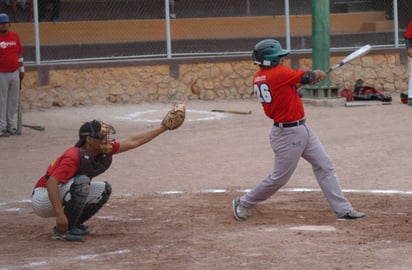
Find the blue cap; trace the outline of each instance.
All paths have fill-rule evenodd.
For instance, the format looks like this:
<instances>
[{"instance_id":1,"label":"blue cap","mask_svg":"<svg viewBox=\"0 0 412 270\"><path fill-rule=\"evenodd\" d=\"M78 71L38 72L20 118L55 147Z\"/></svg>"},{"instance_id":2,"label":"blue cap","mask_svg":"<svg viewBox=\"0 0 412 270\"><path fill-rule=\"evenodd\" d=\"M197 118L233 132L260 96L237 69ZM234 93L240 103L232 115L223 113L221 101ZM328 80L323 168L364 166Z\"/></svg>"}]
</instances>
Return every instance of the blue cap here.
<instances>
[{"instance_id":1,"label":"blue cap","mask_svg":"<svg viewBox=\"0 0 412 270\"><path fill-rule=\"evenodd\" d=\"M4 13L0 13L0 23L6 23L10 22L9 17L8 15Z\"/></svg>"}]
</instances>

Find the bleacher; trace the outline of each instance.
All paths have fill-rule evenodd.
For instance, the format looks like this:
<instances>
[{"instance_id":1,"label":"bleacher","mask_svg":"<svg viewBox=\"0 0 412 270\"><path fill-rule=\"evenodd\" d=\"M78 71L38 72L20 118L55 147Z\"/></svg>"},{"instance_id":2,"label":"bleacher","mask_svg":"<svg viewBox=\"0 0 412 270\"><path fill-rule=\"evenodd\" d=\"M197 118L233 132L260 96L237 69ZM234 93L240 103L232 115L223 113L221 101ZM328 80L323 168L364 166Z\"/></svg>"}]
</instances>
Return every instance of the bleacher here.
<instances>
[{"instance_id":1,"label":"bleacher","mask_svg":"<svg viewBox=\"0 0 412 270\"><path fill-rule=\"evenodd\" d=\"M60 21L121 20L148 19L159 19L164 18L164 0L90 0L86 1L82 0L61 0L61 4ZM175 0L177 18L193 18L226 17L263 16L277 16L285 14L284 0L222 0L218 1L202 0ZM337 13L359 12L370 11L385 11L389 19L391 19L391 5L392 0L330 0L330 13ZM301 0L289 0L290 15L312 14L310 1L305 1L305 5ZM412 5L409 0L398 0L399 10L407 10L407 19L410 19ZM23 22L27 20L27 14L28 9L22 9L19 5L18 16L18 21ZM10 12L10 6L5 5L12 0L0 0L0 11ZM403 14L401 11L399 15Z\"/></svg>"},{"instance_id":2,"label":"bleacher","mask_svg":"<svg viewBox=\"0 0 412 270\"><path fill-rule=\"evenodd\" d=\"M74 21L65 21L56 23L48 22L40 23L41 44L53 45L77 43L102 43L114 41L122 42L141 41L161 41L166 39L164 19L136 19L133 20ZM254 38L272 36L285 37L285 18L283 14L278 16L220 17L198 18L184 18L171 20L171 32L173 40L211 39ZM377 31L388 31L393 30L393 21L385 19L385 11L366 12L336 13L330 14L330 31L335 34L354 33ZM303 14L290 16L290 26L294 35L311 35L312 27L311 15ZM12 26L13 30L19 32L23 43L27 45L34 44L34 32L26 30L34 28L32 23L17 23Z\"/></svg>"},{"instance_id":3,"label":"bleacher","mask_svg":"<svg viewBox=\"0 0 412 270\"><path fill-rule=\"evenodd\" d=\"M40 22L40 43L47 52L42 54L43 59L54 59L54 55L63 56L70 53L70 57L96 57L118 55L124 50L119 50L119 44L129 52L139 55L158 53L165 53L165 43L166 35L164 15L164 0L141 0L137 1L125 0L62 0L61 15L58 22ZM219 51L223 48L239 51L248 51L259 38L274 37L283 42L285 34L284 0L224 0L220 1L200 0L176 0L177 18L170 21L174 53ZM382 1L362 0L330 0L330 17L331 47L354 46L367 43L384 44L393 40L393 21L388 16L388 11L381 5ZM311 43L312 22L310 4L302 5L302 0L290 0L290 24L294 49L304 49ZM20 34L28 59L34 59L34 28L31 22L12 23L12 29ZM26 14L21 14L21 20L25 22ZM398 26L405 28L407 24Z\"/></svg>"}]
</instances>

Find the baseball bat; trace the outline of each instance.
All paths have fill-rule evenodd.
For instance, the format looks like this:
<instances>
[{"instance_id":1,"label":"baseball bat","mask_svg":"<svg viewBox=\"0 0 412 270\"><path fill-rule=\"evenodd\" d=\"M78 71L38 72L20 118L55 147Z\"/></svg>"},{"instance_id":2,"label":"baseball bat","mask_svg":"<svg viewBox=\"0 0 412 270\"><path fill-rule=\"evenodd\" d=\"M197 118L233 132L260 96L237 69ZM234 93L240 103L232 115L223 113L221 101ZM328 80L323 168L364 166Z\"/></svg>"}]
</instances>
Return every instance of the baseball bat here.
<instances>
[{"instance_id":1,"label":"baseball bat","mask_svg":"<svg viewBox=\"0 0 412 270\"><path fill-rule=\"evenodd\" d=\"M23 127L27 127L38 131L44 131L45 129L45 127L44 126L36 125L32 125L22 124Z\"/></svg>"},{"instance_id":2,"label":"baseball bat","mask_svg":"<svg viewBox=\"0 0 412 270\"><path fill-rule=\"evenodd\" d=\"M393 104L391 102L375 101L350 101L345 103L345 107L353 107L366 106L383 105L389 105Z\"/></svg>"},{"instance_id":3,"label":"baseball bat","mask_svg":"<svg viewBox=\"0 0 412 270\"><path fill-rule=\"evenodd\" d=\"M21 93L22 85L22 81L20 78L19 83L19 93L17 107L17 129L16 133L17 135L21 135L22 133L22 118L21 101Z\"/></svg>"},{"instance_id":4,"label":"baseball bat","mask_svg":"<svg viewBox=\"0 0 412 270\"><path fill-rule=\"evenodd\" d=\"M22 133L22 127L26 127L39 131L44 131L46 127L37 125L32 125L22 124L22 118L21 99L21 94L22 84L22 80L20 80L19 87L19 94L17 108L17 130L16 134L19 135L23 134Z\"/></svg>"},{"instance_id":5,"label":"baseball bat","mask_svg":"<svg viewBox=\"0 0 412 270\"><path fill-rule=\"evenodd\" d=\"M230 110L221 110L213 109L210 111L215 112L229 113L238 114L252 114L252 111L246 111Z\"/></svg>"},{"instance_id":6,"label":"baseball bat","mask_svg":"<svg viewBox=\"0 0 412 270\"><path fill-rule=\"evenodd\" d=\"M334 70L342 66L347 63L352 61L366 54L371 51L372 48L371 45L367 44L358 49L347 56L337 64L333 65L335 66L330 67L327 73L329 73Z\"/></svg>"}]
</instances>

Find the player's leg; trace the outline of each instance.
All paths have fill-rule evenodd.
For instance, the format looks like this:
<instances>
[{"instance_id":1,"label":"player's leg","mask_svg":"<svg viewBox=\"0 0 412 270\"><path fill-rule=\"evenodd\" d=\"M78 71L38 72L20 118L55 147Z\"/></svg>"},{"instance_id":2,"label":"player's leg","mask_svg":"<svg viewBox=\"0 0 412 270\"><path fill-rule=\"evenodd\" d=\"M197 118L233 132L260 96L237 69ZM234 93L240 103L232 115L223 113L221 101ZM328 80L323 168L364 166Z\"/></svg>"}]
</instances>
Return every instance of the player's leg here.
<instances>
[{"instance_id":1,"label":"player's leg","mask_svg":"<svg viewBox=\"0 0 412 270\"><path fill-rule=\"evenodd\" d=\"M409 73L408 90L408 105L411 106L412 106L412 57L407 58L409 59Z\"/></svg>"},{"instance_id":2,"label":"player's leg","mask_svg":"<svg viewBox=\"0 0 412 270\"><path fill-rule=\"evenodd\" d=\"M34 190L32 194L31 201L32 207L35 214L41 217L54 217L55 215L55 211L49 199L47 188L43 187L39 187Z\"/></svg>"},{"instance_id":3,"label":"player's leg","mask_svg":"<svg viewBox=\"0 0 412 270\"><path fill-rule=\"evenodd\" d=\"M20 81L19 76L19 72L18 70L10 74L11 75L9 83L9 89L7 101L7 121L7 130L10 134L14 135L17 131L15 117L17 106L19 96L20 92L19 87Z\"/></svg>"},{"instance_id":4,"label":"player's leg","mask_svg":"<svg viewBox=\"0 0 412 270\"><path fill-rule=\"evenodd\" d=\"M1 73L0 71L0 137L9 137L9 133L7 131L7 103L8 95L8 82L10 75L9 73Z\"/></svg>"},{"instance_id":5,"label":"player's leg","mask_svg":"<svg viewBox=\"0 0 412 270\"><path fill-rule=\"evenodd\" d=\"M83 223L96 214L103 206L103 205L107 203L110 197L111 193L111 185L106 181L104 182L92 182L90 187L90 191L87 199L86 204L80 217L75 226L79 228L85 228L85 225Z\"/></svg>"},{"instance_id":6,"label":"player's leg","mask_svg":"<svg viewBox=\"0 0 412 270\"><path fill-rule=\"evenodd\" d=\"M259 203L267 199L275 193L288 182L296 168L307 141L307 133L304 126L289 128L284 128L273 127L271 132L270 141L273 150L275 154L274 169L272 173L261 181L255 188L238 199L238 201L234 201L234 207L236 203L241 208L250 209ZM242 217L240 220L244 220Z\"/></svg>"},{"instance_id":7,"label":"player's leg","mask_svg":"<svg viewBox=\"0 0 412 270\"><path fill-rule=\"evenodd\" d=\"M56 215L55 211L50 201L48 194L47 188L45 187L39 187L35 189L34 190L32 194L31 201L31 202L34 213L41 217L55 217ZM62 203L63 205L63 198L69 193L71 185L73 182L73 180L71 180L67 183L62 185L61 183L59 186L59 192Z\"/></svg>"},{"instance_id":8,"label":"player's leg","mask_svg":"<svg viewBox=\"0 0 412 270\"><path fill-rule=\"evenodd\" d=\"M312 166L314 174L318 182L320 187L329 203L337 215L340 216L345 214L353 210L352 206L348 200L345 197L343 193L337 176L331 161L319 139L315 133L308 127L309 137L309 141L307 147L303 153L302 157L309 162Z\"/></svg>"},{"instance_id":9,"label":"player's leg","mask_svg":"<svg viewBox=\"0 0 412 270\"><path fill-rule=\"evenodd\" d=\"M63 201L64 211L69 223L69 232L77 224L84 210L90 191L90 183L91 181L89 177L85 175L79 175L71 179L72 183L70 187L70 191L64 196Z\"/></svg>"}]
</instances>

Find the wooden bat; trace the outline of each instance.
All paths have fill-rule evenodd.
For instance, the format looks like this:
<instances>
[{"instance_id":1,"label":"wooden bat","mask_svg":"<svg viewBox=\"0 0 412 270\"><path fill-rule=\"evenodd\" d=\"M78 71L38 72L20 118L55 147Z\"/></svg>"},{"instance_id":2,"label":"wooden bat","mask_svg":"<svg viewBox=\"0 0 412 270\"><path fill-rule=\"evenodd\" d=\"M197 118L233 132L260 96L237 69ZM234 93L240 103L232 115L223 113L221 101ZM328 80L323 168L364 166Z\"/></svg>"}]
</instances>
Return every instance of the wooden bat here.
<instances>
[{"instance_id":1,"label":"wooden bat","mask_svg":"<svg viewBox=\"0 0 412 270\"><path fill-rule=\"evenodd\" d=\"M22 81L20 78L19 87L19 93L17 107L17 129L16 133L17 135L21 135L22 133L22 118L21 101L21 95Z\"/></svg>"},{"instance_id":2,"label":"wooden bat","mask_svg":"<svg viewBox=\"0 0 412 270\"><path fill-rule=\"evenodd\" d=\"M371 51L372 47L368 44L363 46L357 50L353 52L344 58L343 60L331 67L329 69L327 72L328 73L342 66L347 63L352 61L366 54Z\"/></svg>"},{"instance_id":3,"label":"wooden bat","mask_svg":"<svg viewBox=\"0 0 412 270\"><path fill-rule=\"evenodd\" d=\"M37 125L32 125L22 124L22 118L21 99L21 94L22 84L22 80L20 80L19 89L19 95L17 107L17 130L16 134L21 136L22 132L22 127L26 127L39 131L44 131L46 127Z\"/></svg>"},{"instance_id":4,"label":"wooden bat","mask_svg":"<svg viewBox=\"0 0 412 270\"><path fill-rule=\"evenodd\" d=\"M229 113L238 114L252 114L252 111L246 111L230 110L221 110L213 109L210 111L215 112Z\"/></svg>"},{"instance_id":5,"label":"wooden bat","mask_svg":"<svg viewBox=\"0 0 412 270\"><path fill-rule=\"evenodd\" d=\"M45 129L45 127L43 126L36 125L32 125L22 124L23 127L27 127L38 131L44 131Z\"/></svg>"}]
</instances>

